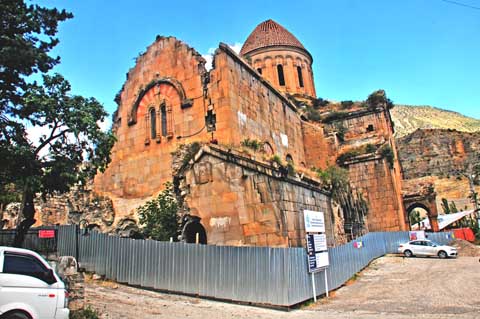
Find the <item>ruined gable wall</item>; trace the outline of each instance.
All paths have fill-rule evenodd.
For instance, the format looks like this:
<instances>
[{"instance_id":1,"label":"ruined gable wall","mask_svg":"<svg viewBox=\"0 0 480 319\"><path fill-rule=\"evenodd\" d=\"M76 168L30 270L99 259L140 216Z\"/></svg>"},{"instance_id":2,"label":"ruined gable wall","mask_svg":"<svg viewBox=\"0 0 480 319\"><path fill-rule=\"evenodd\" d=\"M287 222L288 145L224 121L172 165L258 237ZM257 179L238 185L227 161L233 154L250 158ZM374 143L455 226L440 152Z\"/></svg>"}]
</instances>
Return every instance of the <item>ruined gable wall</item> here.
<instances>
[{"instance_id":1,"label":"ruined gable wall","mask_svg":"<svg viewBox=\"0 0 480 319\"><path fill-rule=\"evenodd\" d=\"M261 173L255 169L255 163L246 159L242 160L230 158L226 160L209 154L204 154L185 175L185 180L182 184L187 185L188 194L185 199L188 206L194 215L201 217L201 222L207 233L208 244L294 247L305 245L305 235L303 217L303 209L321 211L325 212L327 238L330 246L343 242L344 238L333 225L343 223L333 214L329 196L318 189L303 187L288 180L276 178L267 173ZM263 165L259 164L259 170L268 171Z\"/></svg>"},{"instance_id":2,"label":"ruined gable wall","mask_svg":"<svg viewBox=\"0 0 480 319\"><path fill-rule=\"evenodd\" d=\"M175 150L180 143L188 143L194 140L209 140L209 136L204 129L200 134L187 138L177 136L188 136L200 131L204 124L204 106L202 76L205 72L204 61L198 53L183 43L172 37L157 37L156 41L137 59L135 67L128 72L127 79L120 93L120 103L114 121L114 125L117 141L112 150L112 161L104 174L97 175L95 179L95 192L112 197L115 209L120 215L130 213L148 198L161 190L165 181L171 179L171 152ZM163 136L162 132L160 108L163 102L169 110L168 117L168 136ZM151 138L149 111L153 107L157 116L157 137ZM185 100L191 100L191 106L182 107ZM183 91L178 90L178 82ZM136 105L136 112L131 112ZM160 81L166 79L172 82ZM158 82L158 85L150 85Z\"/></svg>"},{"instance_id":3,"label":"ruined gable wall","mask_svg":"<svg viewBox=\"0 0 480 319\"><path fill-rule=\"evenodd\" d=\"M226 119L221 118L217 112L217 131L223 130L228 127L231 131L228 142L238 146L245 138L256 139L262 142L268 142L273 149L273 153L279 155L284 161L287 154L291 155L296 165L305 162L304 148L301 127L301 121L294 107L261 78L258 74L237 56L227 48L220 47L215 57L215 68L211 74L211 83L220 82L218 88L221 92L209 91L213 98L218 93L218 99L211 99L221 107L228 106L231 116ZM223 139L219 139L220 144L224 144Z\"/></svg>"}]
</instances>

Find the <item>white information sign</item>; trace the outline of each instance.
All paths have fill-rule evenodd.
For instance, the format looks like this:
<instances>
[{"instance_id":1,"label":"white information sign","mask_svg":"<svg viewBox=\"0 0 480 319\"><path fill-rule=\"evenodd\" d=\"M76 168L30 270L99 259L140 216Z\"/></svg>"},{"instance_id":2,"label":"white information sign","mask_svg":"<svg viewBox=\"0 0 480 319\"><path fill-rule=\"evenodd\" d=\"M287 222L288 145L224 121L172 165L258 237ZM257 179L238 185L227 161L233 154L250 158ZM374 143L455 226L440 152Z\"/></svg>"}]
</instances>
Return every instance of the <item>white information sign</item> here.
<instances>
[{"instance_id":1,"label":"white information sign","mask_svg":"<svg viewBox=\"0 0 480 319\"><path fill-rule=\"evenodd\" d=\"M327 248L327 244L326 235L324 234L314 234L313 237L315 249L315 251L325 251L329 248Z\"/></svg>"},{"instance_id":2,"label":"white information sign","mask_svg":"<svg viewBox=\"0 0 480 319\"><path fill-rule=\"evenodd\" d=\"M325 228L324 213L322 212L312 211L308 210L304 210L304 215L305 231L308 233L325 233Z\"/></svg>"},{"instance_id":3,"label":"white information sign","mask_svg":"<svg viewBox=\"0 0 480 319\"><path fill-rule=\"evenodd\" d=\"M316 260L316 264L317 268L321 268L328 267L329 265L329 261L328 252L326 251L318 253L315 254Z\"/></svg>"}]
</instances>

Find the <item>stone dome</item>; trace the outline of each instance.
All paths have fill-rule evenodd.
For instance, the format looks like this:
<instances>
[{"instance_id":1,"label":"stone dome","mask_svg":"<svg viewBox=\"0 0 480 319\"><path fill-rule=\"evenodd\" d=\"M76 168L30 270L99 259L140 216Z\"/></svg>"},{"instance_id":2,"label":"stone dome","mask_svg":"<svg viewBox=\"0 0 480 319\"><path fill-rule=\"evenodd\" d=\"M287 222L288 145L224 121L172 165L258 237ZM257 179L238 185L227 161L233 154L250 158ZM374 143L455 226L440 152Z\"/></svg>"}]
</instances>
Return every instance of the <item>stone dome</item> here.
<instances>
[{"instance_id":1,"label":"stone dome","mask_svg":"<svg viewBox=\"0 0 480 319\"><path fill-rule=\"evenodd\" d=\"M296 37L282 26L273 20L269 19L259 24L248 37L241 49L240 54L243 56L258 49L277 46L284 46L296 48L306 52L310 56L308 52Z\"/></svg>"}]
</instances>

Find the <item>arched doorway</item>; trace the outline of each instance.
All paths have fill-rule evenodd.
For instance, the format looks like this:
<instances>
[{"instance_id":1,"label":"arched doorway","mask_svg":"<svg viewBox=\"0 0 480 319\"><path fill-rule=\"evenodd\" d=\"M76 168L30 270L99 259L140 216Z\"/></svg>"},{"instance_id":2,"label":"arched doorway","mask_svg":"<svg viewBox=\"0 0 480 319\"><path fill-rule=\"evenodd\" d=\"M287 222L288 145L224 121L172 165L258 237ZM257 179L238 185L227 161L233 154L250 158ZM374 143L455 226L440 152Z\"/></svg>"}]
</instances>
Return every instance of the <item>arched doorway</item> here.
<instances>
[{"instance_id":1,"label":"arched doorway","mask_svg":"<svg viewBox=\"0 0 480 319\"><path fill-rule=\"evenodd\" d=\"M428 225L427 225L422 221L427 217L431 215L431 214L428 208L424 205L420 203L414 203L408 207L407 212L409 227L410 230L422 230L426 229Z\"/></svg>"},{"instance_id":2,"label":"arched doorway","mask_svg":"<svg viewBox=\"0 0 480 319\"><path fill-rule=\"evenodd\" d=\"M197 237L199 244L207 244L207 237L205 229L200 222L201 218L196 216L186 215L183 219L182 240L187 243L197 243Z\"/></svg>"}]
</instances>

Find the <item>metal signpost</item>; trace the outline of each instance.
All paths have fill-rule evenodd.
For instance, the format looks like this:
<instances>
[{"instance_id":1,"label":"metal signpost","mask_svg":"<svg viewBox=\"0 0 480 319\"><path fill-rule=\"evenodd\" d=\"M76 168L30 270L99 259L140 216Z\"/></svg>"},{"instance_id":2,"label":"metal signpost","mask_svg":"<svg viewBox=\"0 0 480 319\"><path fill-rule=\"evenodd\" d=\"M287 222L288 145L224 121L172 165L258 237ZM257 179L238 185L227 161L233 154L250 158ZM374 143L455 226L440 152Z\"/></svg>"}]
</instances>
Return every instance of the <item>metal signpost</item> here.
<instances>
[{"instance_id":1,"label":"metal signpost","mask_svg":"<svg viewBox=\"0 0 480 319\"><path fill-rule=\"evenodd\" d=\"M329 265L328 251L325 230L325 226L324 213L315 211L304 210L304 219L306 235L306 240L308 264L308 270L311 274L314 301L316 302L315 273L323 270L324 272L325 280L326 296L329 296L328 292L327 269Z\"/></svg>"}]
</instances>

